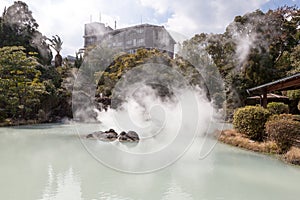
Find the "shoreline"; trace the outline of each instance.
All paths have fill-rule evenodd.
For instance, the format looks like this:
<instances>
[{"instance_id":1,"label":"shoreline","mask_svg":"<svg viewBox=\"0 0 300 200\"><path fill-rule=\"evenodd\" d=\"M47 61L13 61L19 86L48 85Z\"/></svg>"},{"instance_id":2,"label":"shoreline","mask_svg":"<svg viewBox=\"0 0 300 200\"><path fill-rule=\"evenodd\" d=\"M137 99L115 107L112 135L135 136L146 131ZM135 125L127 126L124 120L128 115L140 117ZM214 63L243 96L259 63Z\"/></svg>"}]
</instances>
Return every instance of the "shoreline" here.
<instances>
[{"instance_id":1,"label":"shoreline","mask_svg":"<svg viewBox=\"0 0 300 200\"><path fill-rule=\"evenodd\" d=\"M292 146L288 152L284 153L281 154L275 142L270 141L258 142L251 140L240 133L233 129L229 129L227 130L219 131L219 137L217 138L219 142L232 146L246 150L253 151L251 152L261 153L265 155L274 157L279 160L285 163L300 167L300 148L296 147L297 146Z\"/></svg>"},{"instance_id":2,"label":"shoreline","mask_svg":"<svg viewBox=\"0 0 300 200\"><path fill-rule=\"evenodd\" d=\"M63 123L63 119L59 119L51 121L37 120L5 120L4 122L0 122L0 127L10 127L15 126L32 125L44 124L57 123Z\"/></svg>"},{"instance_id":3,"label":"shoreline","mask_svg":"<svg viewBox=\"0 0 300 200\"><path fill-rule=\"evenodd\" d=\"M28 125L32 125L46 123L50 123L48 122L44 122L36 120L22 120L18 121L8 121L2 122L0 123L0 127L8 127L15 126Z\"/></svg>"}]
</instances>

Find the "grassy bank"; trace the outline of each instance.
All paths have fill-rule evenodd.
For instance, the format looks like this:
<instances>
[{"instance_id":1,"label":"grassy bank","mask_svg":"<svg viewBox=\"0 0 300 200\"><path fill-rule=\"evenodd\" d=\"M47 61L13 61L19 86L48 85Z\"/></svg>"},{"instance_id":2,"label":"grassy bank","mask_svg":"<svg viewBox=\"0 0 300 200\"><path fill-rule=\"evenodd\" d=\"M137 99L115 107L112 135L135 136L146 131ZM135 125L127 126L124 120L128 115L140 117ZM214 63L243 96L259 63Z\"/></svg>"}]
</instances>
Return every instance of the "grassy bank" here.
<instances>
[{"instance_id":1,"label":"grassy bank","mask_svg":"<svg viewBox=\"0 0 300 200\"><path fill-rule=\"evenodd\" d=\"M288 152L284 154L279 154L280 151L278 147L274 142L270 141L262 142L258 142L251 140L240 133L233 129L229 129L231 130L224 130L220 132L218 140L223 143L249 150L266 154L271 154L284 161L291 164L300 165L300 148L296 147L293 146Z\"/></svg>"}]
</instances>

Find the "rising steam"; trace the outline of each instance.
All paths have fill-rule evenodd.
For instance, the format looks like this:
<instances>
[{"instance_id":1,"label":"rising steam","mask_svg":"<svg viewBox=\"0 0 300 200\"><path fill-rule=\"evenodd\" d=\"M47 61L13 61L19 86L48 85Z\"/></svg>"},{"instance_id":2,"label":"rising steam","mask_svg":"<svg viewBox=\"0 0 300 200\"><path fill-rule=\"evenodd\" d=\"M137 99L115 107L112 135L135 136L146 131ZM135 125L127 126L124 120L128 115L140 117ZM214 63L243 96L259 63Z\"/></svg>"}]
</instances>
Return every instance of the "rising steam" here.
<instances>
[{"instance_id":1,"label":"rising steam","mask_svg":"<svg viewBox=\"0 0 300 200\"><path fill-rule=\"evenodd\" d=\"M141 139L139 143L134 145L125 145L116 141L108 143L100 142L102 145L96 145L89 140L82 140L85 147L96 159L105 165L120 171L135 173L141 173L148 172L160 169L169 165L181 157L192 144L195 138L202 137L204 143L206 138L214 131L214 119L216 113L208 96L210 88L211 77L207 76L201 82L204 84L196 85L191 84L190 76L185 76L179 69L179 67L172 67L149 60L149 62L138 65L125 73L113 88L111 97L112 105L107 111L102 110L98 110L94 102L96 87L98 81L94 75L96 71L104 71L113 61L113 60L119 53L103 46L99 46L98 48L88 54L88 58L84 62L78 73L77 79L74 85L73 96L73 114L77 120L86 121L95 118L97 123L91 124L85 129L81 127L78 131L80 135L84 135L93 131L102 130L106 130L112 128L119 132L132 130L137 132ZM115 157L109 157L103 152L110 151L115 152ZM201 146L198 147L200 152Z\"/></svg>"}]
</instances>

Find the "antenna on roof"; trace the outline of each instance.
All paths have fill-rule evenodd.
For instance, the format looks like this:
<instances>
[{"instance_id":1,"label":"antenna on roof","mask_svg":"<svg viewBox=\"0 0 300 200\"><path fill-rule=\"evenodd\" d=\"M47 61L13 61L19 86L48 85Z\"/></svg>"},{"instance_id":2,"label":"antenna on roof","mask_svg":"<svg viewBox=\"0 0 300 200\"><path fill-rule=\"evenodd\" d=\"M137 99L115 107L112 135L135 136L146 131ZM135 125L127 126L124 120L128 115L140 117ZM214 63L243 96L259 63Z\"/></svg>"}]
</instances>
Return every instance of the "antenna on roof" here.
<instances>
[{"instance_id":1,"label":"antenna on roof","mask_svg":"<svg viewBox=\"0 0 300 200\"><path fill-rule=\"evenodd\" d=\"M116 19L115 22L115 29L116 31L117 24Z\"/></svg>"}]
</instances>

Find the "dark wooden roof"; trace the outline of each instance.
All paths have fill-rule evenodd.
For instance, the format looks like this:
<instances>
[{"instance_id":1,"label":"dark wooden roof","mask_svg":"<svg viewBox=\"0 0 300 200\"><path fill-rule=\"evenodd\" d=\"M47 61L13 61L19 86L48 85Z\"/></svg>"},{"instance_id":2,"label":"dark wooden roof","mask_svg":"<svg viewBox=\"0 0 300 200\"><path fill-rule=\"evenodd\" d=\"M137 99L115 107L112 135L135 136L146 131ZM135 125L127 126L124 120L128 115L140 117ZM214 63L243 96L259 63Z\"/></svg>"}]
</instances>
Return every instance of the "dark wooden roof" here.
<instances>
[{"instance_id":1,"label":"dark wooden roof","mask_svg":"<svg viewBox=\"0 0 300 200\"><path fill-rule=\"evenodd\" d=\"M267 95L267 99L290 99L286 96L280 95L271 93L268 93ZM261 99L262 98L261 95L259 95L255 96L248 97L246 98L251 100L252 99Z\"/></svg>"},{"instance_id":2,"label":"dark wooden roof","mask_svg":"<svg viewBox=\"0 0 300 200\"><path fill-rule=\"evenodd\" d=\"M297 73L297 74L284 78L277 80L273 82L267 83L253 88L247 89L248 94L259 94L268 93L274 91L292 90L296 89L300 89L300 73Z\"/></svg>"}]
</instances>

